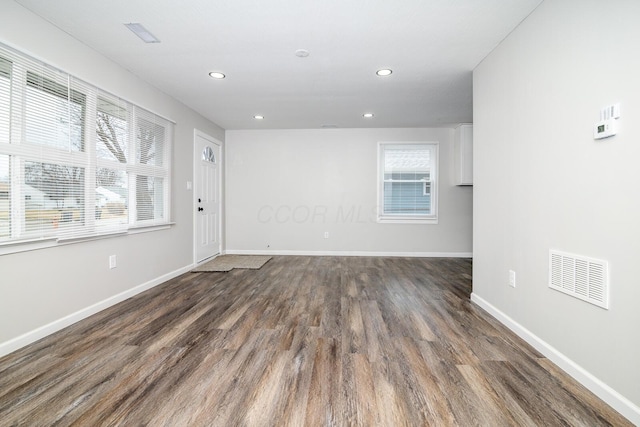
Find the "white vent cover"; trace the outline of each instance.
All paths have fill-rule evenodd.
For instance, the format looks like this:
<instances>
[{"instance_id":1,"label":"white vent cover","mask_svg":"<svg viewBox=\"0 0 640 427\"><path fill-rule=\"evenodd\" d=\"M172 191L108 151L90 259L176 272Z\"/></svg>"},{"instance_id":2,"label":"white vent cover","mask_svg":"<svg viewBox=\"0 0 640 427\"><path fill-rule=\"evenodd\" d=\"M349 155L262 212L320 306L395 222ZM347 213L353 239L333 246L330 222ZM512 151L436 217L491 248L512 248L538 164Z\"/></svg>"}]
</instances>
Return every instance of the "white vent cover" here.
<instances>
[{"instance_id":1,"label":"white vent cover","mask_svg":"<svg viewBox=\"0 0 640 427\"><path fill-rule=\"evenodd\" d=\"M608 309L608 264L604 261L573 254L550 250L549 263L549 287L586 301L606 309Z\"/></svg>"}]
</instances>

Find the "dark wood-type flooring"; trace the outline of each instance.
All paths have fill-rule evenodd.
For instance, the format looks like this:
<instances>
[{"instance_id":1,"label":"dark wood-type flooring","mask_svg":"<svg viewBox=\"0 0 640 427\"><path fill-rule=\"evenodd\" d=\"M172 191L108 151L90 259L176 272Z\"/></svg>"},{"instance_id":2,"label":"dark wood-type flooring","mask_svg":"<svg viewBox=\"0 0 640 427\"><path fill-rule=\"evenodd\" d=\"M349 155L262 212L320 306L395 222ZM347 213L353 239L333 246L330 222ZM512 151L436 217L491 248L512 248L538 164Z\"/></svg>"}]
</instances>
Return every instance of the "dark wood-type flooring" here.
<instances>
[{"instance_id":1,"label":"dark wood-type flooring","mask_svg":"<svg viewBox=\"0 0 640 427\"><path fill-rule=\"evenodd\" d=\"M0 426L102 425L197 426L548 426L624 426L630 423L471 302L471 260L459 259L323 257L275 257L259 270L234 270L228 273L187 273L121 303L5 357L0 360Z\"/></svg>"}]
</instances>

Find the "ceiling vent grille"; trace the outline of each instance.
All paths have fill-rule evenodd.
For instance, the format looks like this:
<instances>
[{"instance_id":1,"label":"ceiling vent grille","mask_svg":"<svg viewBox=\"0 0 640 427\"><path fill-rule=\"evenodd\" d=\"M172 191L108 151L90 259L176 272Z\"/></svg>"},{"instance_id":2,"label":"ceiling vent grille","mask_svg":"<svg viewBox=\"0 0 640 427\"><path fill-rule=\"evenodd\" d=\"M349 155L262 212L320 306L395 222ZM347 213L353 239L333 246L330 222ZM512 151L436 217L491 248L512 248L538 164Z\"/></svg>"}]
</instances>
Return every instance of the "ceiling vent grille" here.
<instances>
[{"instance_id":1,"label":"ceiling vent grille","mask_svg":"<svg viewBox=\"0 0 640 427\"><path fill-rule=\"evenodd\" d=\"M549 258L549 287L606 309L608 309L608 265L606 261L599 260L582 256L551 250Z\"/></svg>"}]
</instances>

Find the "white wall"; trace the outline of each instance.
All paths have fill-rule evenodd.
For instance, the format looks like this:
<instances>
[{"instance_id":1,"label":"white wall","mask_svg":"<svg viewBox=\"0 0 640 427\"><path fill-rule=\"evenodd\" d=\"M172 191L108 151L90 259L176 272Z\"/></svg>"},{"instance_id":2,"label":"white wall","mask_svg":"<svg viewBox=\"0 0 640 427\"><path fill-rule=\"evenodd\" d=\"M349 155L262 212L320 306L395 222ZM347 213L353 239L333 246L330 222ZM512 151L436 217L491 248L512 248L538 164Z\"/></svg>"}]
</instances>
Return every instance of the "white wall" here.
<instances>
[{"instance_id":1,"label":"white wall","mask_svg":"<svg viewBox=\"0 0 640 427\"><path fill-rule=\"evenodd\" d=\"M227 159L226 167L227 196L227 252L324 253L377 253L427 255L471 255L472 188L453 186L452 128L434 129L349 129L226 131ZM378 141L438 141L440 157L439 186L439 223L435 225L395 224L380 224L376 222L377 190L377 145ZM329 231L329 240L323 237L325 231Z\"/></svg>"},{"instance_id":2,"label":"white wall","mask_svg":"<svg viewBox=\"0 0 640 427\"><path fill-rule=\"evenodd\" d=\"M547 0L489 55L474 71L474 275L474 298L536 341L559 361L605 396L636 423L640 423L640 308L640 289L636 267L640 253L640 52L640 1L623 1ZM610 267L611 291L610 310L605 310L547 288L548 252L550 248L607 260ZM591 131L603 106L621 102L620 132L616 137L595 142ZM517 272L517 288L508 287L508 269Z\"/></svg>"},{"instance_id":3,"label":"white wall","mask_svg":"<svg viewBox=\"0 0 640 427\"><path fill-rule=\"evenodd\" d=\"M193 193L186 190L186 181L192 179L193 132L195 127L224 142L224 130L147 84L12 1L3 1L0 16L0 42L9 45L141 106L175 121L172 217L176 224L171 229L64 246L9 255L0 256L0 355L7 352L63 325L63 318L73 314L90 312L93 304L116 299L119 294L126 293L141 285L155 283L188 266L193 262ZM117 269L108 270L108 257L111 253L118 255Z\"/></svg>"}]
</instances>

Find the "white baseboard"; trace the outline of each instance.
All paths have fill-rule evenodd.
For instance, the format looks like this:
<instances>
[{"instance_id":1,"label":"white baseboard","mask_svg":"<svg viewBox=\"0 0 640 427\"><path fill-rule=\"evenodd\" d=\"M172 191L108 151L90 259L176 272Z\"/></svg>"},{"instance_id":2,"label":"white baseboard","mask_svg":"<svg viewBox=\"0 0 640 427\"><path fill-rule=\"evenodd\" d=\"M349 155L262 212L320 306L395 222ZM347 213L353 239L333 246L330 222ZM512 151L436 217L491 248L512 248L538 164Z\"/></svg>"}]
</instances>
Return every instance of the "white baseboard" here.
<instances>
[{"instance_id":1,"label":"white baseboard","mask_svg":"<svg viewBox=\"0 0 640 427\"><path fill-rule=\"evenodd\" d=\"M549 344L518 323L503 312L473 292L470 299L540 352L564 371L583 385L633 423L640 426L640 408L632 402L586 370Z\"/></svg>"},{"instance_id":2,"label":"white baseboard","mask_svg":"<svg viewBox=\"0 0 640 427\"><path fill-rule=\"evenodd\" d=\"M444 257L457 258L472 258L472 252L387 252L365 251L309 251L287 250L240 250L228 249L224 251L225 254L244 255L280 255L303 256L348 256L371 257L436 257L440 258Z\"/></svg>"},{"instance_id":3,"label":"white baseboard","mask_svg":"<svg viewBox=\"0 0 640 427\"><path fill-rule=\"evenodd\" d=\"M188 265L142 284L113 296L45 325L5 342L0 343L0 357L6 355L38 340L56 332L79 321L142 292L189 271L195 266Z\"/></svg>"}]
</instances>

